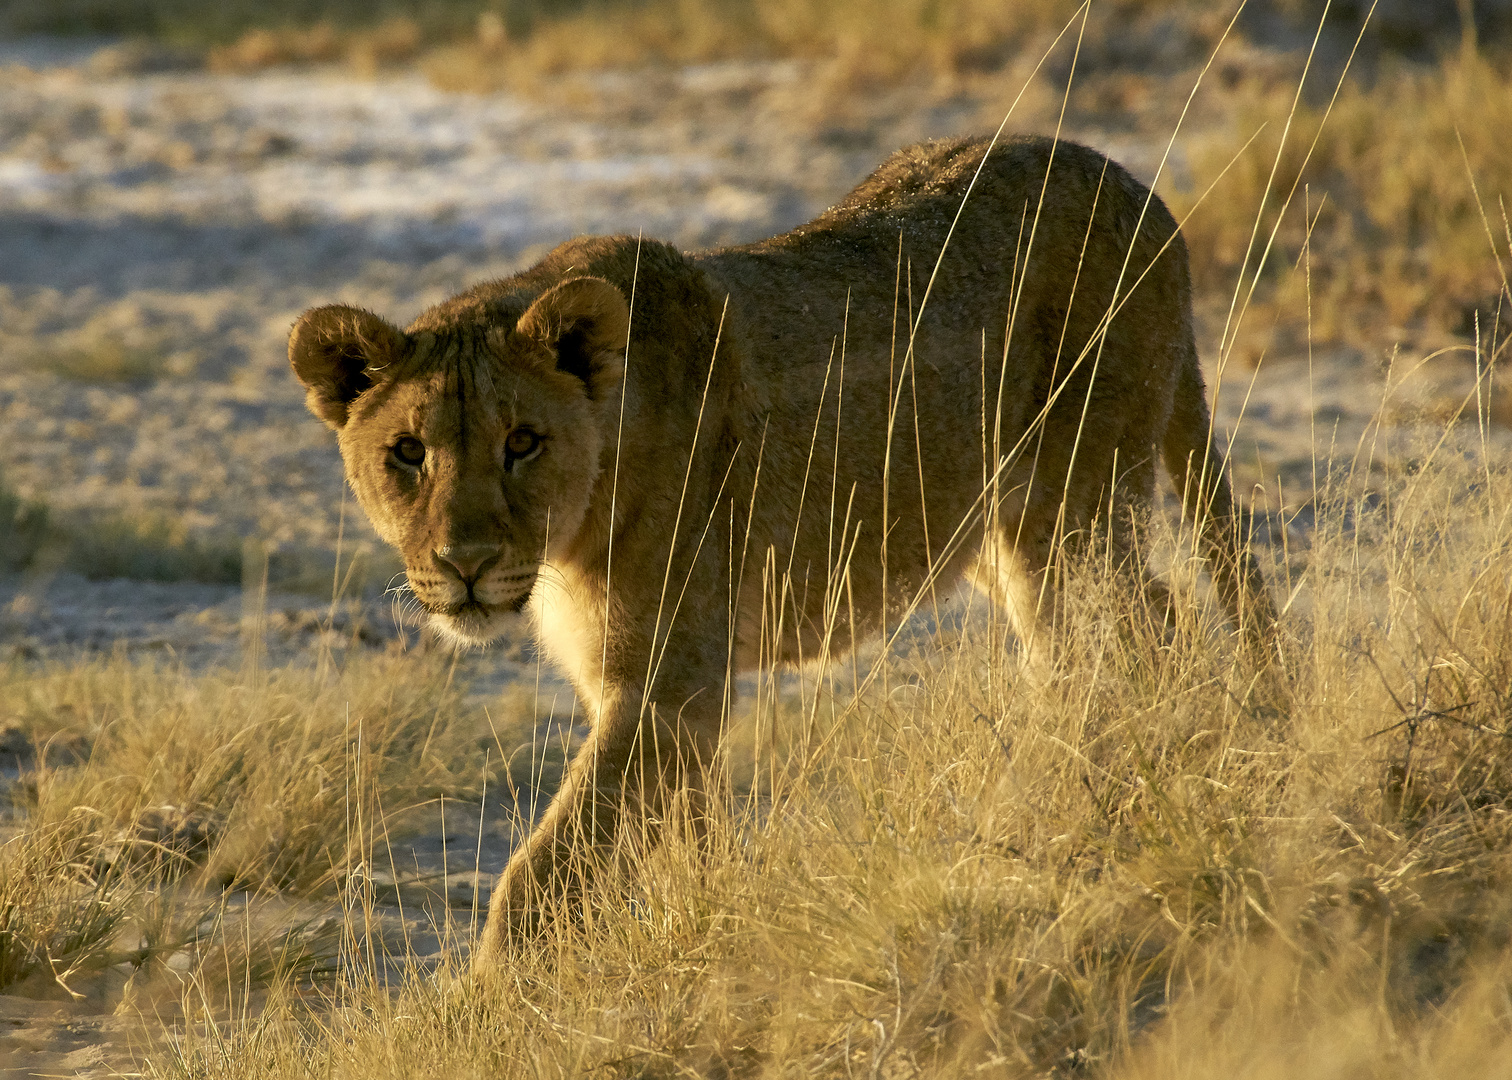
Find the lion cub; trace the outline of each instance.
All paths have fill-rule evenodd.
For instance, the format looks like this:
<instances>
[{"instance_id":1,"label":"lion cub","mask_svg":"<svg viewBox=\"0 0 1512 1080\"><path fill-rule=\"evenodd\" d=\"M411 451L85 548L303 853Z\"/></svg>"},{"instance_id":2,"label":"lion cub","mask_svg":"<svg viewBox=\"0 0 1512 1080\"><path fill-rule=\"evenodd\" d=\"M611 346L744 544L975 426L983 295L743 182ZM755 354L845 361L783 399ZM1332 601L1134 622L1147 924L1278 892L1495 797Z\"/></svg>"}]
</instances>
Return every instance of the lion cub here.
<instances>
[{"instance_id":1,"label":"lion cub","mask_svg":"<svg viewBox=\"0 0 1512 1080\"><path fill-rule=\"evenodd\" d=\"M968 574L1004 605L1025 641L1034 634L1051 562L1063 543L1101 519L1111 543L1127 552L1161 457L1204 541L1221 599L1250 636L1266 634L1274 614L1215 450L1191 323L1188 256L1167 208L1121 167L1079 144L1024 137L991 146L984 138L932 142L898 151L844 200L812 222L757 244L692 254L628 237L575 238L517 276L479 285L425 312L403 331L366 310L337 305L308 310L292 329L288 353L312 411L336 430L348 480L379 534L403 554L412 591L441 631L464 645L492 642L529 613L545 649L572 680L592 728L551 805L497 887L480 948L485 961L531 922L544 896L576 893L628 814L649 821L712 760L731 698L732 673L767 658L800 660L873 632L930 588Z\"/></svg>"}]
</instances>

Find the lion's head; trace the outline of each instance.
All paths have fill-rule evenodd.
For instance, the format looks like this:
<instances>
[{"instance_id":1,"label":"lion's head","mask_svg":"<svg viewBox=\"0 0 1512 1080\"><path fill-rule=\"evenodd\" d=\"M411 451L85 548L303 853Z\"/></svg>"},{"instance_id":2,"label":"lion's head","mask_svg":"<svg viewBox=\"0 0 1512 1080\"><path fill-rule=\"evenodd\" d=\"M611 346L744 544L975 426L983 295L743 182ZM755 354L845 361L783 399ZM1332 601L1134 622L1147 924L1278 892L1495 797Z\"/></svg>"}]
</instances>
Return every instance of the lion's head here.
<instances>
[{"instance_id":1,"label":"lion's head","mask_svg":"<svg viewBox=\"0 0 1512 1080\"><path fill-rule=\"evenodd\" d=\"M423 318L405 332L367 311L337 304L312 310L300 317L289 338L290 363L306 389L309 408L336 430L348 480L378 533L404 557L410 588L437 628L462 643L483 644L499 637L530 598L542 562L577 536L599 473L605 418L619 398L629 315L622 292L602 278L580 277L563 281L539 296L518 318L498 318L498 309L482 305L462 309L447 319Z\"/></svg>"}]
</instances>

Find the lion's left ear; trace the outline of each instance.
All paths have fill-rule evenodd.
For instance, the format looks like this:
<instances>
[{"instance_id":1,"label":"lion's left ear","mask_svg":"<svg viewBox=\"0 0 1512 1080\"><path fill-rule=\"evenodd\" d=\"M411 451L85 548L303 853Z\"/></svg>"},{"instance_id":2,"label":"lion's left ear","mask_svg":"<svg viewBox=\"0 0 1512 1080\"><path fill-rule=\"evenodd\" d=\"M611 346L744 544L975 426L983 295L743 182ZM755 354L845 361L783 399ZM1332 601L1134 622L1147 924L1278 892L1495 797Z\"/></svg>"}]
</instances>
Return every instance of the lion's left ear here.
<instances>
[{"instance_id":1,"label":"lion's left ear","mask_svg":"<svg viewBox=\"0 0 1512 1080\"><path fill-rule=\"evenodd\" d=\"M581 277L565 280L539 296L519 319L516 332L537 340L557 355L557 369L583 380L590 399L601 399L618 386L623 374L630 314L622 292L610 282L597 277Z\"/></svg>"}]
</instances>

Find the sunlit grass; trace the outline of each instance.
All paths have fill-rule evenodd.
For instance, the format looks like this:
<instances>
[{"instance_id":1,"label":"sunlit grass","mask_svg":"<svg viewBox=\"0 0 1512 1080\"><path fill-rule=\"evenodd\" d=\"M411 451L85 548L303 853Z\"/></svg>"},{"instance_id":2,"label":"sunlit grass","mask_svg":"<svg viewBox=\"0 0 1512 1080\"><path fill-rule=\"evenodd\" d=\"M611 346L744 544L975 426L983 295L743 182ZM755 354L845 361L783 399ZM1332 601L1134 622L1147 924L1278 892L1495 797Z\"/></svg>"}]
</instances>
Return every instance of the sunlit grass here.
<instances>
[{"instance_id":1,"label":"sunlit grass","mask_svg":"<svg viewBox=\"0 0 1512 1080\"><path fill-rule=\"evenodd\" d=\"M1123 616L1134 607L1093 559L1073 570L1062 664L1050 678L1031 681L981 618L889 662L888 682L857 699L808 673L754 731L748 715L730 741L730 771L750 778L704 840L625 849L620 870L487 977L444 971L393 992L356 965L343 970L342 1011L288 998L209 1044L191 1034L162 1066L181 1076L286 1075L820 1075L1214 1075L1250 1063L1258 1074L1439 1076L1500 1051L1508 1036L1504 991L1512 954L1512 740L1506 693L1512 670L1511 470L1464 458L1458 444L1364 502L1346 488L1323 493L1327 513L1288 573L1269 567L1292 601L1283 623L1284 681L1268 682L1237 656L1210 609L1164 633ZM1201 597L1197 566L1175 557L1168 577L1180 596Z\"/></svg>"},{"instance_id":2,"label":"sunlit grass","mask_svg":"<svg viewBox=\"0 0 1512 1080\"><path fill-rule=\"evenodd\" d=\"M128 913L132 891L120 874L95 866L96 845L50 828L34 828L0 846L0 991L34 977L66 987L74 975L90 976L108 962L113 939Z\"/></svg>"},{"instance_id":3,"label":"sunlit grass","mask_svg":"<svg viewBox=\"0 0 1512 1080\"><path fill-rule=\"evenodd\" d=\"M9 716L39 744L65 738L75 747L72 762L39 765L20 808L28 825L98 834L128 862L164 860L163 872L183 873L192 868L219 885L308 893L333 885L349 864L347 825L357 796L396 812L443 794L471 793L483 780L484 746L477 731L461 729L456 686L449 686L447 663L421 657L366 657L358 654L341 671L297 669L201 674L119 658L37 670L14 668L0 675Z\"/></svg>"},{"instance_id":4,"label":"sunlit grass","mask_svg":"<svg viewBox=\"0 0 1512 1080\"><path fill-rule=\"evenodd\" d=\"M11 784L0 856L0 988L30 996L75 995L163 1017L213 1015L250 1008L267 993L323 987L353 959L406 951L408 923L392 917L407 901L436 914L436 934L455 934L440 885L403 885L418 872L395 853L419 829L430 828L438 798L474 816L485 784L506 790L559 768L560 749L531 746L534 701L495 706L487 716L463 701L449 656L318 656L314 666L201 672L125 659L0 669L0 723L21 776ZM386 883L387 919L374 916L375 879ZM18 735L36 750L22 753Z\"/></svg>"},{"instance_id":5,"label":"sunlit grass","mask_svg":"<svg viewBox=\"0 0 1512 1080\"><path fill-rule=\"evenodd\" d=\"M973 617L882 663L884 674L857 697L839 671L769 672L727 739L729 787L707 838L626 850L578 911L558 911L491 976L465 974L460 927L438 971L372 917L383 911L370 880L410 808L443 795L473 804L516 783L548 787L562 750L533 742L534 696L516 691L510 716L478 717L440 657L372 657L300 668L195 673L119 660L3 673L0 702L42 751L25 768L11 838L0 851L0 983L98 993L145 1008L120 983L181 999L184 1022L148 1068L168 1076L766 1075L1479 1076L1510 1049L1512 966L1512 467L1471 406L1431 438L1392 431L1386 406L1352 470L1324 468L1311 532L1265 566L1283 613L1278 665L1267 674L1237 654L1174 525L1157 518L1154 545L1179 604L1172 628L1153 627L1094 554L1075 565L1057 625L1059 666L1032 679L976 599ZM1478 101L1505 98L1505 72L1471 56L1431 73L1388 73L1370 94L1346 91L1313 164L1332 187L1305 259L1299 223L1282 224L1282 272L1257 295L1324 341L1371 317L1448 326L1462 307L1505 292L1494 267L1505 219L1465 178L1506 176L1495 124L1451 133ZM1187 236L1205 277L1241 266L1277 149L1273 123ZM562 71L550 53L588 25L566 21L515 49L504 38L460 47L493 79L492 59L539 48L536 72ZM784 31L839 48L848 11L790 4ZM941 42L975 40L957 23L865 61L904 70ZM659 57L673 62L728 54L675 36ZM15 498L0 507L21 537L33 511ZM1276 182L1284 194L1301 162L1289 148ZM297 903L324 904L335 922L313 921ZM1224 167L1238 143L1195 168ZM1499 359L1489 331L1479 359Z\"/></svg>"},{"instance_id":6,"label":"sunlit grass","mask_svg":"<svg viewBox=\"0 0 1512 1080\"><path fill-rule=\"evenodd\" d=\"M1512 156L1499 132L1507 128L1512 76L1505 63L1471 51L1434 66L1389 64L1367 85L1347 80L1324 124L1325 107L1303 103L1280 150L1296 88L1254 88L1239 100L1234 125L1196 145L1192 188L1169 196L1178 214L1221 172L1220 196L1196 211L1184 227L1198 280L1230 280L1239 272L1263 274L1257 300L1317 342L1362 341L1378 345L1412 332L1437 343L1450 333L1486 345L1505 341L1511 321L1503 294L1509 262L1505 208ZM1269 236L1294 191L1270 258L1261 269L1257 250L1244 260L1257 214L1269 187L1260 235ZM1285 273L1306 258L1307 274ZM1315 96L1331 93L1332 86L1314 87Z\"/></svg>"},{"instance_id":7,"label":"sunlit grass","mask_svg":"<svg viewBox=\"0 0 1512 1080\"><path fill-rule=\"evenodd\" d=\"M334 581L344 595L358 597L379 593L402 567L388 551L359 550L342 553L311 546L290 545L280 549L221 532L205 534L192 531L184 520L163 512L58 512L42 499L26 498L7 488L0 477L0 573L28 573L42 576L69 571L90 580L122 579L165 582L191 581L232 586L250 581L283 592L329 594Z\"/></svg>"}]
</instances>

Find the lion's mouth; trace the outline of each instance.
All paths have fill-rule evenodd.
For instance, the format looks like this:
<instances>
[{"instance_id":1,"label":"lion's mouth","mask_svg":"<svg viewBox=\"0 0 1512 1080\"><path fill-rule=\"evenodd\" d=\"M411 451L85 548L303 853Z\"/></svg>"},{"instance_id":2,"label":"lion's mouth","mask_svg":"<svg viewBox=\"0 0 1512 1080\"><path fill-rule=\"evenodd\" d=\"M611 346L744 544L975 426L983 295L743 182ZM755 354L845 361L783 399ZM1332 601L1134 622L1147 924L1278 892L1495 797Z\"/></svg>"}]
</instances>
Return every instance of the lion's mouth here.
<instances>
[{"instance_id":1,"label":"lion's mouth","mask_svg":"<svg viewBox=\"0 0 1512 1080\"><path fill-rule=\"evenodd\" d=\"M446 605L434 610L432 614L439 614L453 619L466 620L485 619L493 613L488 606L477 600L470 600L459 604Z\"/></svg>"},{"instance_id":2,"label":"lion's mouth","mask_svg":"<svg viewBox=\"0 0 1512 1080\"><path fill-rule=\"evenodd\" d=\"M529 602L535 584L533 579L512 598L501 602L487 603L477 598L470 589L467 599L451 603L422 603L430 614L460 620L485 620L496 615L522 612Z\"/></svg>"},{"instance_id":3,"label":"lion's mouth","mask_svg":"<svg viewBox=\"0 0 1512 1080\"><path fill-rule=\"evenodd\" d=\"M449 618L465 620L481 620L503 613L518 613L524 610L530 598L532 590L528 588L513 599L503 603L488 604L476 599L469 599L459 603L443 605L427 606L431 614L445 616Z\"/></svg>"},{"instance_id":4,"label":"lion's mouth","mask_svg":"<svg viewBox=\"0 0 1512 1080\"><path fill-rule=\"evenodd\" d=\"M429 567L421 567L409 573L410 592L430 618L431 628L463 647L481 647L508 635L517 627L517 618L530 601L538 580L538 567L530 566L509 571L484 574L482 580L466 583L437 574Z\"/></svg>"}]
</instances>

